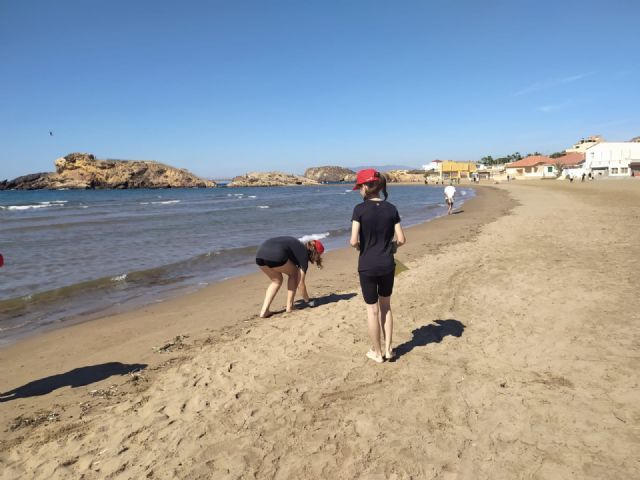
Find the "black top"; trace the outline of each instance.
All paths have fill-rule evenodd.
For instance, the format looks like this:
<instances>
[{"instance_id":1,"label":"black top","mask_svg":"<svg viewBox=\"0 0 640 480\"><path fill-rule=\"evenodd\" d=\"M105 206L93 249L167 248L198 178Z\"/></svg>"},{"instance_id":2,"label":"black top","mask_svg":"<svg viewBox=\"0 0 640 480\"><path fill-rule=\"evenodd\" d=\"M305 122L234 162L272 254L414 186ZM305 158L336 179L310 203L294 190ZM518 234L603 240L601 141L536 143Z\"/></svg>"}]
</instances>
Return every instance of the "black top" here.
<instances>
[{"instance_id":1,"label":"black top","mask_svg":"<svg viewBox=\"0 0 640 480\"><path fill-rule=\"evenodd\" d=\"M304 244L294 237L283 236L271 238L262 243L258 249L256 257L268 261L283 264L290 259L297 267L302 269L306 273L308 266L308 250Z\"/></svg>"},{"instance_id":2,"label":"black top","mask_svg":"<svg viewBox=\"0 0 640 480\"><path fill-rule=\"evenodd\" d=\"M400 217L395 206L387 201L380 201L366 200L354 207L352 219L360 223L360 230L359 234L360 250L358 271L371 275L384 275L395 269L395 263L392 250L392 243L395 225L400 222Z\"/></svg>"}]
</instances>

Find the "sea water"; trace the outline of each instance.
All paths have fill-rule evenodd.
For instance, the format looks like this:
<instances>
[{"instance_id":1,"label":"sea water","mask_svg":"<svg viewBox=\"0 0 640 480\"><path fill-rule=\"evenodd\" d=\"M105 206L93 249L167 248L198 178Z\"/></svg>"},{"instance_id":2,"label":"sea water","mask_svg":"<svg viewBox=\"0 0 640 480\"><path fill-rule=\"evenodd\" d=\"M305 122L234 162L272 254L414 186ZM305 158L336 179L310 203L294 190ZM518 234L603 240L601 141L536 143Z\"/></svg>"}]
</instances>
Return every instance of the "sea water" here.
<instances>
[{"instance_id":1,"label":"sea water","mask_svg":"<svg viewBox=\"0 0 640 480\"><path fill-rule=\"evenodd\" d=\"M359 193L346 184L297 187L136 190L0 191L0 251L6 263L0 270L0 344L11 342L28 333L121 311L199 289L208 284L255 270L254 257L258 245L267 238L282 235L322 239L328 250L347 246L353 207L361 200ZM423 222L446 213L442 187L389 185L389 200L397 206L405 226ZM458 188L458 197L462 200L473 197L473 189Z\"/></svg>"}]
</instances>

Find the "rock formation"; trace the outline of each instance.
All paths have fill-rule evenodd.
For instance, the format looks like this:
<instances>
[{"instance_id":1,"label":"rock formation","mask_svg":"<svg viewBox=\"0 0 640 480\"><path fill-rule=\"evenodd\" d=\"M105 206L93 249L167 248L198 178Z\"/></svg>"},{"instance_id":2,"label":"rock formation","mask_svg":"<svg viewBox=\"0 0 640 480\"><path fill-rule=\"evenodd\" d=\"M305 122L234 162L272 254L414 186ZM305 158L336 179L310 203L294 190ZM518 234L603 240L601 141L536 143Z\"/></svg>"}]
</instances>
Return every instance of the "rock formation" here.
<instances>
[{"instance_id":1,"label":"rock formation","mask_svg":"<svg viewBox=\"0 0 640 480\"><path fill-rule=\"evenodd\" d=\"M389 183L424 183L425 179L424 172L419 172L407 170L392 170L390 171L384 172L387 178Z\"/></svg>"},{"instance_id":2,"label":"rock formation","mask_svg":"<svg viewBox=\"0 0 640 480\"><path fill-rule=\"evenodd\" d=\"M305 171L304 176L322 183L323 182L355 182L356 174L353 170L337 166L323 166L321 167L315 167L309 168Z\"/></svg>"},{"instance_id":3,"label":"rock formation","mask_svg":"<svg viewBox=\"0 0 640 480\"><path fill-rule=\"evenodd\" d=\"M0 190L13 189L124 189L139 188L195 188L216 187L215 182L203 179L194 175L183 169L179 169L156 162L148 161L97 160L93 155L84 153L72 153L55 161L56 173L40 173L18 177L10 181L6 180L0 183Z\"/></svg>"},{"instance_id":4,"label":"rock formation","mask_svg":"<svg viewBox=\"0 0 640 480\"><path fill-rule=\"evenodd\" d=\"M303 185L318 185L317 181L305 177L287 174L279 172L251 172L244 175L235 177L232 180L227 186L230 187L253 187L276 186Z\"/></svg>"}]
</instances>

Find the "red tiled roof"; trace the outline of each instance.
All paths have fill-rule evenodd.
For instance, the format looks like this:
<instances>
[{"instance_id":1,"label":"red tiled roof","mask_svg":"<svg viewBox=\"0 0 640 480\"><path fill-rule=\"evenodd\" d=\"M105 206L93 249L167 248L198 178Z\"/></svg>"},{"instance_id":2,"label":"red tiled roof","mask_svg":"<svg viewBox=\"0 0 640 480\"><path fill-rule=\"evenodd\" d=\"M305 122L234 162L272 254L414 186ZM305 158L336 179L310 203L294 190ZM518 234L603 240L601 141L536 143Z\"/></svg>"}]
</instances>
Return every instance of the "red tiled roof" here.
<instances>
[{"instance_id":1,"label":"red tiled roof","mask_svg":"<svg viewBox=\"0 0 640 480\"><path fill-rule=\"evenodd\" d=\"M571 152L565 155L552 160L554 160L553 164L559 164L563 166L570 166L577 165L585 161L585 153L575 152Z\"/></svg>"},{"instance_id":2,"label":"red tiled roof","mask_svg":"<svg viewBox=\"0 0 640 480\"><path fill-rule=\"evenodd\" d=\"M530 167L542 164L554 164L553 159L549 157L540 155L530 156L515 162L511 163L505 165L506 168L523 167Z\"/></svg>"}]
</instances>

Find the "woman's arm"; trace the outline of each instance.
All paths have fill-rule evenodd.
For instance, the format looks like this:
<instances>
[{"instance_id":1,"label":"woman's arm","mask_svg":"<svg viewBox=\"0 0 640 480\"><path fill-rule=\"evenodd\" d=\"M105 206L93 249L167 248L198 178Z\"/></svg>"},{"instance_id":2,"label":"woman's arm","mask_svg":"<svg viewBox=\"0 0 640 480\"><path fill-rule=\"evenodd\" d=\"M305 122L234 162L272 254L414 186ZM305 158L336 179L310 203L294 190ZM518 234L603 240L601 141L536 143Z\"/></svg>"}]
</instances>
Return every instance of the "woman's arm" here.
<instances>
[{"instance_id":1,"label":"woman's arm","mask_svg":"<svg viewBox=\"0 0 640 480\"><path fill-rule=\"evenodd\" d=\"M406 242L406 238L400 223L396 223L394 228L396 239L396 243L398 247L403 246Z\"/></svg>"},{"instance_id":2,"label":"woman's arm","mask_svg":"<svg viewBox=\"0 0 640 480\"><path fill-rule=\"evenodd\" d=\"M359 241L359 237L360 223L357 221L353 220L352 223L352 229L350 241L350 245L358 250L360 246Z\"/></svg>"},{"instance_id":3,"label":"woman's arm","mask_svg":"<svg viewBox=\"0 0 640 480\"><path fill-rule=\"evenodd\" d=\"M298 289L302 296L304 300L307 304L310 300L309 295L307 291L305 280L305 276L306 276L305 272L301 269L299 269L299 274L300 278L298 286Z\"/></svg>"}]
</instances>

